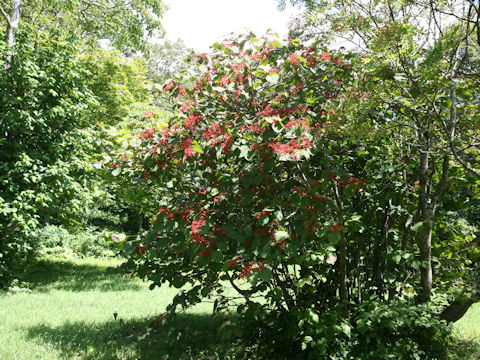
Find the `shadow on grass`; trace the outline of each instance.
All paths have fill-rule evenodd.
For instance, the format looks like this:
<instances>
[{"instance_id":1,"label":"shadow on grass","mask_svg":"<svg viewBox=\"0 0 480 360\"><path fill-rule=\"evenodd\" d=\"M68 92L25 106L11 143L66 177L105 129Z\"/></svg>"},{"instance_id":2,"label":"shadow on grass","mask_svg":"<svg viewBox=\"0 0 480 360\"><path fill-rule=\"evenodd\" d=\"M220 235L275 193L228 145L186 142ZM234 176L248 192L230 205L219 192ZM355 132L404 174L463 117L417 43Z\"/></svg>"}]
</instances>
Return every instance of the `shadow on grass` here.
<instances>
[{"instance_id":1,"label":"shadow on grass","mask_svg":"<svg viewBox=\"0 0 480 360\"><path fill-rule=\"evenodd\" d=\"M448 359L451 360L476 360L480 359L480 341L473 339L457 339L452 345L449 350L449 354Z\"/></svg>"},{"instance_id":2,"label":"shadow on grass","mask_svg":"<svg viewBox=\"0 0 480 360\"><path fill-rule=\"evenodd\" d=\"M224 333L220 332L221 327L218 319L214 319L208 315L186 314L178 316L175 320L163 325L157 325L150 319L138 319L121 324L117 321L112 321L100 324L94 324L81 322L67 323L57 327L52 327L42 324L27 329L27 337L41 343L48 343L61 352L62 358L73 359L94 359L98 360L129 359L186 359L220 359L243 358L238 356L242 350L234 340L226 338Z\"/></svg>"},{"instance_id":3,"label":"shadow on grass","mask_svg":"<svg viewBox=\"0 0 480 360\"><path fill-rule=\"evenodd\" d=\"M106 274L107 266L92 264L75 264L68 260L41 260L36 264L29 268L23 277L23 281L29 283L31 288L37 291L64 290L67 291L86 291L90 290L111 291L138 290L141 287L136 283L117 274Z\"/></svg>"}]
</instances>

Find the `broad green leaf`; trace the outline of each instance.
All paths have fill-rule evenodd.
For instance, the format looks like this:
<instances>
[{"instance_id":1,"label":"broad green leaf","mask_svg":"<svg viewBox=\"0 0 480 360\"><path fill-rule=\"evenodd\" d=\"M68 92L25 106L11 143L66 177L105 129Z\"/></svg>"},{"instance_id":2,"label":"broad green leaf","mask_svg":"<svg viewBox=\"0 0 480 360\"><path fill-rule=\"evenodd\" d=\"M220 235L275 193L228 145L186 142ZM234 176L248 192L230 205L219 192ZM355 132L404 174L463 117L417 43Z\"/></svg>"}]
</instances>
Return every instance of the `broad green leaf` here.
<instances>
[{"instance_id":1,"label":"broad green leaf","mask_svg":"<svg viewBox=\"0 0 480 360\"><path fill-rule=\"evenodd\" d=\"M197 152L198 153L203 154L203 151L201 147L198 142L193 142L192 146L193 150Z\"/></svg>"},{"instance_id":2,"label":"broad green leaf","mask_svg":"<svg viewBox=\"0 0 480 360\"><path fill-rule=\"evenodd\" d=\"M268 268L263 268L263 269L258 271L260 279L264 281L268 281L272 278L273 274L271 270Z\"/></svg>"},{"instance_id":3,"label":"broad green leaf","mask_svg":"<svg viewBox=\"0 0 480 360\"><path fill-rule=\"evenodd\" d=\"M118 167L114 169L111 174L116 177L117 176L121 173L122 169L121 167Z\"/></svg>"},{"instance_id":4,"label":"broad green leaf","mask_svg":"<svg viewBox=\"0 0 480 360\"><path fill-rule=\"evenodd\" d=\"M267 75L266 79L270 84L274 85L278 83L280 78L279 74L274 73L270 73L272 74Z\"/></svg>"},{"instance_id":5,"label":"broad green leaf","mask_svg":"<svg viewBox=\"0 0 480 360\"><path fill-rule=\"evenodd\" d=\"M129 144L130 146L135 148L140 146L142 142L142 140L138 138L132 138L131 140L130 138Z\"/></svg>"},{"instance_id":6,"label":"broad green leaf","mask_svg":"<svg viewBox=\"0 0 480 360\"><path fill-rule=\"evenodd\" d=\"M211 253L212 260L216 261L214 262L222 263L223 261L223 256L221 252L217 250Z\"/></svg>"},{"instance_id":7,"label":"broad green leaf","mask_svg":"<svg viewBox=\"0 0 480 360\"><path fill-rule=\"evenodd\" d=\"M171 284L176 288L180 288L186 284L186 278L181 276L177 276L171 280Z\"/></svg>"},{"instance_id":8,"label":"broad green leaf","mask_svg":"<svg viewBox=\"0 0 480 360\"><path fill-rule=\"evenodd\" d=\"M411 227L411 230L415 232L419 232L421 229L422 231L422 229L425 224L425 222L423 221L419 222L418 222Z\"/></svg>"},{"instance_id":9,"label":"broad green leaf","mask_svg":"<svg viewBox=\"0 0 480 360\"><path fill-rule=\"evenodd\" d=\"M333 245L335 245L339 242L341 237L340 232L341 231L329 231L328 234L328 238L329 242Z\"/></svg>"},{"instance_id":10,"label":"broad green leaf","mask_svg":"<svg viewBox=\"0 0 480 360\"><path fill-rule=\"evenodd\" d=\"M277 242L283 240L290 238L288 232L284 231L276 231L274 235L274 237Z\"/></svg>"}]
</instances>

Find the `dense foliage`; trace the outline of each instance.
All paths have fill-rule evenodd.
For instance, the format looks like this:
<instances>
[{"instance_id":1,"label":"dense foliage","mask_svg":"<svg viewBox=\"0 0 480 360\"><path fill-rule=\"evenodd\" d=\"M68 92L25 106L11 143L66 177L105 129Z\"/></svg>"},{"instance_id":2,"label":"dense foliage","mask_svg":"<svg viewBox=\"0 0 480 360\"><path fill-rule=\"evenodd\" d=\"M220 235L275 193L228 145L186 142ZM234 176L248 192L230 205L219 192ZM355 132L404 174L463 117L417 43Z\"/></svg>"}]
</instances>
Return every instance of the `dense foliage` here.
<instances>
[{"instance_id":1,"label":"dense foliage","mask_svg":"<svg viewBox=\"0 0 480 360\"><path fill-rule=\"evenodd\" d=\"M163 36L163 30L160 19L165 10L165 6L162 0L47 0L40 1L31 0L11 0L0 5L2 15L7 17L7 34L10 29L14 32L19 23L28 23L37 30L49 32L52 28L74 35L85 43L97 46L99 39L106 40L113 47L125 53L133 53L138 50L145 50L148 46L147 41L151 36ZM17 25L13 21L17 10Z\"/></svg>"},{"instance_id":2,"label":"dense foliage","mask_svg":"<svg viewBox=\"0 0 480 360\"><path fill-rule=\"evenodd\" d=\"M94 165L110 145L105 130L107 126L126 126L139 114L154 110L143 60L127 59L116 51L99 49L84 46L76 36L67 36L54 29L39 31L25 23L16 33L17 41L13 47L0 43L1 74L0 87L0 128L2 135L0 139L0 209L1 263L0 284L3 286L24 269L25 264L35 253L39 239L32 234L44 225L51 224L71 229L86 228L97 225L110 227L124 231L129 227L122 224L107 222L100 223L91 214L115 198L115 191L104 182ZM118 200L119 206L114 205L107 209L108 216L139 217L135 208ZM73 233L71 239L78 239L77 247L84 243ZM94 238L87 234L86 238L98 243L99 235Z\"/></svg>"},{"instance_id":3,"label":"dense foliage","mask_svg":"<svg viewBox=\"0 0 480 360\"><path fill-rule=\"evenodd\" d=\"M74 39L66 39L40 34L21 32L14 56L8 65L2 62L0 66L0 91L2 104L0 108L0 190L0 198L1 270L0 277L2 282L7 281L9 270L24 261L31 248L28 238L40 222L56 221L61 222L69 220L71 214L79 210L88 198L84 176L88 170L88 154L93 145L86 127L88 123L87 111L90 106L95 104L95 99L87 86L88 73L81 67ZM0 43L0 59L5 60L6 46Z\"/></svg>"},{"instance_id":4,"label":"dense foliage","mask_svg":"<svg viewBox=\"0 0 480 360\"><path fill-rule=\"evenodd\" d=\"M37 260L46 257L64 258L79 257L108 257L116 255L111 245L109 248L105 243L103 233L94 227L86 228L82 228L75 232L61 226L51 225L47 225L37 229L29 238L29 243L33 248Z\"/></svg>"}]
</instances>

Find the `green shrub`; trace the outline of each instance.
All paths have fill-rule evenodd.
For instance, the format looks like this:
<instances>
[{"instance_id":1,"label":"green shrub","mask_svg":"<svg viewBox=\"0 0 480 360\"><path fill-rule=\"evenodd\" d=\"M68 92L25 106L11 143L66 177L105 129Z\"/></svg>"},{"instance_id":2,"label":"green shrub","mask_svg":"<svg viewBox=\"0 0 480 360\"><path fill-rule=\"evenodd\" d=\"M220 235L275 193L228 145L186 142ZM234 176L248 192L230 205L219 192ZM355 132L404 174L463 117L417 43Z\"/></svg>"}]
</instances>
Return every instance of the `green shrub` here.
<instances>
[{"instance_id":1,"label":"green shrub","mask_svg":"<svg viewBox=\"0 0 480 360\"><path fill-rule=\"evenodd\" d=\"M111 246L104 241L103 234L94 228L89 228L82 232L71 232L61 226L49 225L35 231L32 242L37 250L36 253L40 256L51 255L74 256L113 256L114 252L112 251Z\"/></svg>"},{"instance_id":2,"label":"green shrub","mask_svg":"<svg viewBox=\"0 0 480 360\"><path fill-rule=\"evenodd\" d=\"M441 301L433 301L427 304L415 304L410 301L400 300L388 303L382 302L374 302L363 304L358 307L355 322L354 336L355 340L352 353L356 359L444 359L446 348L450 338L451 329L446 322L439 319L438 315L441 311L443 305Z\"/></svg>"},{"instance_id":3,"label":"green shrub","mask_svg":"<svg viewBox=\"0 0 480 360\"><path fill-rule=\"evenodd\" d=\"M409 300L397 300L392 302L372 301L351 307L348 315L340 309L333 309L318 316L309 316L309 309L298 308L288 312L265 312L260 304L250 304L245 307L240 325L243 329L244 337L248 347L254 350L255 358L276 359L336 359L341 360L401 359L405 360L436 359L445 359L447 346L450 342L451 327L444 321L439 320L438 315L443 306L441 301L435 300L428 304L416 304Z\"/></svg>"},{"instance_id":4,"label":"green shrub","mask_svg":"<svg viewBox=\"0 0 480 360\"><path fill-rule=\"evenodd\" d=\"M410 139L411 134L402 129L375 131L392 117L410 121L400 111L379 117L363 112L362 125L357 123L357 106L358 82L352 68L359 60L351 55L330 52L319 42L306 46L292 39L285 43L251 36L223 44L214 44L212 53L192 58L190 71L165 85L164 91L176 100L178 113L162 128L148 128L136 138L121 138L122 147L115 160L106 160L112 176L137 187L137 193L153 194L151 229L142 238L113 233L111 238L129 259L121 267L128 274L149 280L152 288L168 285L182 289L167 309L169 315L212 297L224 307L239 305L238 312L245 317L248 342L259 358L354 359L417 359L443 357L442 345L450 330L438 318L438 305L416 305L411 298L426 302L432 292L458 287L460 292L468 288L463 276L477 255L467 235L464 239L443 228L441 211L422 218L426 210L417 207L417 198L428 197L426 186L418 187L418 169L424 156L407 145L395 153L397 132ZM435 282L432 290L428 276L431 263L435 265ZM224 293L224 282L229 282L238 295ZM238 304L238 298L243 298L247 305ZM430 177L438 176L434 166ZM137 201L142 207L149 202Z\"/></svg>"}]
</instances>

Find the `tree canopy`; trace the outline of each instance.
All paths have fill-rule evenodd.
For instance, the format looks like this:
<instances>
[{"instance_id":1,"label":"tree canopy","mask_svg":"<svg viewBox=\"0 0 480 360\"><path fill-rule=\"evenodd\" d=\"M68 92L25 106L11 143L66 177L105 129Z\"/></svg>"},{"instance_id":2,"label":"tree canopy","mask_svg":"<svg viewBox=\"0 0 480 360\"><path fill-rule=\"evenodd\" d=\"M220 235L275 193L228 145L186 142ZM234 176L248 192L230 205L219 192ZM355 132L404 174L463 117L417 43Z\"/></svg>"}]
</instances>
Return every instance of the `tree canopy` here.
<instances>
[{"instance_id":1,"label":"tree canopy","mask_svg":"<svg viewBox=\"0 0 480 360\"><path fill-rule=\"evenodd\" d=\"M14 19L15 9L19 8L17 17L34 27L41 29L52 29L76 35L84 40L96 43L99 40L106 39L114 47L124 52L129 53L146 48L148 39L153 36L162 36L164 31L160 21L166 8L162 0L157 0L48 0L44 1L24 0L15 0L0 7L7 23L7 32L11 25L10 18Z\"/></svg>"}]
</instances>

